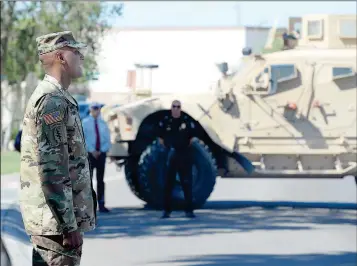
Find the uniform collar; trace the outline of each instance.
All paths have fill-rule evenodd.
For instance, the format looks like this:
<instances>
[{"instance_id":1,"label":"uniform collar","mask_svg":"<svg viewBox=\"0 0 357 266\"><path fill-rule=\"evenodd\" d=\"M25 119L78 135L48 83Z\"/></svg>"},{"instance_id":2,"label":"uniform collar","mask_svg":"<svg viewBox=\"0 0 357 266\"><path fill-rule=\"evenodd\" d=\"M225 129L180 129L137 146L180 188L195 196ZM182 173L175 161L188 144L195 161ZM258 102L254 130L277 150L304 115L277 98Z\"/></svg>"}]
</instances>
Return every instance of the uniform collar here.
<instances>
[{"instance_id":1,"label":"uniform collar","mask_svg":"<svg viewBox=\"0 0 357 266\"><path fill-rule=\"evenodd\" d=\"M171 115L171 120L176 121L178 121L182 119L182 114L181 116L176 118Z\"/></svg>"},{"instance_id":2,"label":"uniform collar","mask_svg":"<svg viewBox=\"0 0 357 266\"><path fill-rule=\"evenodd\" d=\"M76 106L78 106L78 104L76 100L72 97L68 91L64 89L57 79L53 77L48 74L46 74L44 78L44 80L56 86L56 87L70 102Z\"/></svg>"},{"instance_id":3,"label":"uniform collar","mask_svg":"<svg viewBox=\"0 0 357 266\"><path fill-rule=\"evenodd\" d=\"M101 116L100 115L96 118L94 118L90 113L89 117L93 120L101 121L99 120L101 120Z\"/></svg>"},{"instance_id":4,"label":"uniform collar","mask_svg":"<svg viewBox=\"0 0 357 266\"><path fill-rule=\"evenodd\" d=\"M58 89L63 90L64 90L64 89L56 78L53 77L48 74L46 74L44 78L44 80L49 82L56 86Z\"/></svg>"}]
</instances>

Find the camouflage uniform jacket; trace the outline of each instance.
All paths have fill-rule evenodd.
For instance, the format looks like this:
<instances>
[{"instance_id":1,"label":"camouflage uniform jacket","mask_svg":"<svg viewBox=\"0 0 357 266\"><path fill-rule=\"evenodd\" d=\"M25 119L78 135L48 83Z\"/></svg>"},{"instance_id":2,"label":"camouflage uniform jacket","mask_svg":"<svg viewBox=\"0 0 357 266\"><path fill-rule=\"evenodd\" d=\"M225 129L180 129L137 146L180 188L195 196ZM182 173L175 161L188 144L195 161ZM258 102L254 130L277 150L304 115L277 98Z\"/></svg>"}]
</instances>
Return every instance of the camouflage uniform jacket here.
<instances>
[{"instance_id":1,"label":"camouflage uniform jacket","mask_svg":"<svg viewBox=\"0 0 357 266\"><path fill-rule=\"evenodd\" d=\"M82 126L79 116L77 103L74 99L53 77L46 75L43 81L39 84L30 98L24 116L22 141L20 179L21 183L20 198L21 211L26 231L30 235L58 235L77 230L84 232L95 229L95 217L88 160Z\"/></svg>"}]
</instances>

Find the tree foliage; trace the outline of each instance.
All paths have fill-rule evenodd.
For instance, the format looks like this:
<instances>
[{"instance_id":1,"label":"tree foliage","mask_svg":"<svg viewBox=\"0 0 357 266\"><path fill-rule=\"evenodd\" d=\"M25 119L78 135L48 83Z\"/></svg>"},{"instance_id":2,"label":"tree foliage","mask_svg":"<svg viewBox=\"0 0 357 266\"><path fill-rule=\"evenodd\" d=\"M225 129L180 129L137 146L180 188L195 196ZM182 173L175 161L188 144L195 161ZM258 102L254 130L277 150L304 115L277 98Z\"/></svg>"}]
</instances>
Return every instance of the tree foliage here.
<instances>
[{"instance_id":1,"label":"tree foliage","mask_svg":"<svg viewBox=\"0 0 357 266\"><path fill-rule=\"evenodd\" d=\"M60 2L44 1L39 2L1 1L1 74L6 77L10 84L23 81L29 72L35 72L40 79L44 76L38 60L37 49L35 38L39 36L48 33L68 30L72 31L76 39L88 44L84 69L85 76L77 82L82 82L92 73L96 70L96 64L95 57L99 49L99 45L98 41L104 32L111 27L107 21L114 16L120 16L122 11L123 5L119 3L110 7L104 2L92 2L64 1Z\"/></svg>"},{"instance_id":2,"label":"tree foliage","mask_svg":"<svg viewBox=\"0 0 357 266\"><path fill-rule=\"evenodd\" d=\"M2 111L7 110L7 116L11 116L10 124L5 126L1 124L1 132L6 131L4 141L1 137L1 143L7 147L11 131L16 127L15 122L21 121L24 109L24 104L30 95L30 91L35 88L21 88L21 84L30 73L35 73L38 78L42 79L44 74L38 59L36 37L53 32L64 31L69 30L73 32L75 38L80 41L88 44L89 48L85 54L86 58L84 62L84 77L77 81L77 84L73 84L74 91L84 95L88 93L88 89L83 83L91 73L95 72L97 65L95 60L99 47L98 41L105 31L110 28L109 20L121 15L123 5L119 3L109 6L109 4L104 2L83 2L71 0L65 1L0 1L1 9L1 80L5 79L10 86L4 86L1 90Z\"/></svg>"},{"instance_id":3,"label":"tree foliage","mask_svg":"<svg viewBox=\"0 0 357 266\"><path fill-rule=\"evenodd\" d=\"M272 47L273 48L267 49L263 49L263 54L273 53L274 52L281 51L284 45L282 37L276 37L273 42Z\"/></svg>"}]
</instances>

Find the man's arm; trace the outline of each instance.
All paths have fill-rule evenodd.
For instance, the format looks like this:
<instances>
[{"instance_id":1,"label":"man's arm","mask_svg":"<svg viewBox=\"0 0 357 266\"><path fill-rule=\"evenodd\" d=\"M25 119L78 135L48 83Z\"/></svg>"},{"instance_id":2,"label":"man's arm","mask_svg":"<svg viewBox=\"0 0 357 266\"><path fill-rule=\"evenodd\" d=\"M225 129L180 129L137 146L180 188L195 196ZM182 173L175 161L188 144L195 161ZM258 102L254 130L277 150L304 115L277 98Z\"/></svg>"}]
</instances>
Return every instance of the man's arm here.
<instances>
[{"instance_id":1,"label":"man's arm","mask_svg":"<svg viewBox=\"0 0 357 266\"><path fill-rule=\"evenodd\" d=\"M185 120L187 121L188 129L189 127L189 131L190 145L192 142L194 137L196 137L200 139L201 137L199 133L199 131L195 123L191 119L187 120L189 119Z\"/></svg>"},{"instance_id":2,"label":"man's arm","mask_svg":"<svg viewBox=\"0 0 357 266\"><path fill-rule=\"evenodd\" d=\"M165 126L166 120L164 119L160 121L158 127L158 133L159 141L161 145L165 146L164 141L165 135L166 133L165 128L166 128Z\"/></svg>"},{"instance_id":3,"label":"man's arm","mask_svg":"<svg viewBox=\"0 0 357 266\"><path fill-rule=\"evenodd\" d=\"M66 122L68 118L67 109L67 105L65 101L59 97L53 96L44 96L46 97L42 103L37 118L37 138L39 142L38 159L40 180L45 199L57 222L63 233L69 233L77 230L77 225L73 207L72 186L69 174L69 161L68 146Z\"/></svg>"},{"instance_id":4,"label":"man's arm","mask_svg":"<svg viewBox=\"0 0 357 266\"><path fill-rule=\"evenodd\" d=\"M105 132L104 137L103 149L106 151L109 151L111 147L110 131L108 126L106 122L104 121L102 121L102 122L104 129Z\"/></svg>"},{"instance_id":5,"label":"man's arm","mask_svg":"<svg viewBox=\"0 0 357 266\"><path fill-rule=\"evenodd\" d=\"M88 118L84 118L82 123L84 134L84 136L86 143L87 152L92 153L95 151L95 147L92 144L92 143L91 139L94 133L90 131L89 126L90 122Z\"/></svg>"}]
</instances>

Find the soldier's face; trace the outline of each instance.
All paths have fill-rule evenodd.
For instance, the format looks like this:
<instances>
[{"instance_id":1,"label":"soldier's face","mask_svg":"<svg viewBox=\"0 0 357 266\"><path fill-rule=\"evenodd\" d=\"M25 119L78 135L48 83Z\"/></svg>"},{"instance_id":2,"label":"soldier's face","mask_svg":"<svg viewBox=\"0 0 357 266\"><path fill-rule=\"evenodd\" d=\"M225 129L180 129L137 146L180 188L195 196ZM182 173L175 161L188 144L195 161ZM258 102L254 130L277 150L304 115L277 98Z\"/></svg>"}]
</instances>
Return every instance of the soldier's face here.
<instances>
[{"instance_id":1,"label":"soldier's face","mask_svg":"<svg viewBox=\"0 0 357 266\"><path fill-rule=\"evenodd\" d=\"M181 103L178 101L174 101L172 104L171 108L171 112L173 117L176 118L180 117L181 113Z\"/></svg>"},{"instance_id":2,"label":"soldier's face","mask_svg":"<svg viewBox=\"0 0 357 266\"><path fill-rule=\"evenodd\" d=\"M66 63L67 71L71 78L75 79L81 77L83 74L82 65L84 58L84 57L80 52L79 50L72 48L67 47L64 51L64 56Z\"/></svg>"}]
</instances>

